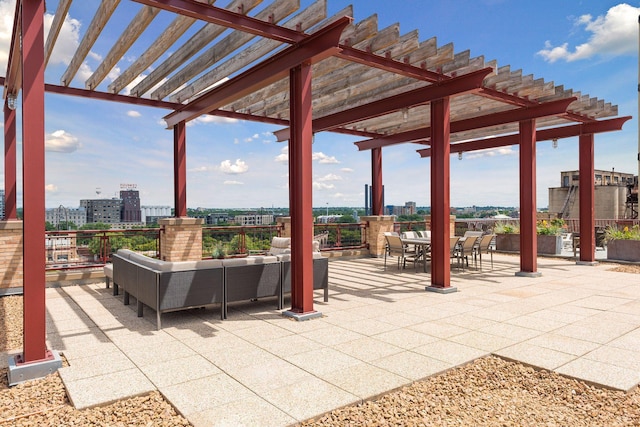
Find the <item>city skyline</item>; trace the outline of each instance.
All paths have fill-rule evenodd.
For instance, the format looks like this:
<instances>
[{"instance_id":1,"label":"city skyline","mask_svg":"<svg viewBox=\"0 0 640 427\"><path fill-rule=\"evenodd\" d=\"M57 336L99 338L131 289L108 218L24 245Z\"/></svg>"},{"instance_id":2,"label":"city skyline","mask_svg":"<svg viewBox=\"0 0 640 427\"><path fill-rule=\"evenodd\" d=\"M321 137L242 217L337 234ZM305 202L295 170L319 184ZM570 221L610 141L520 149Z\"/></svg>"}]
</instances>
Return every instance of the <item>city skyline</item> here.
<instances>
[{"instance_id":1,"label":"city skyline","mask_svg":"<svg viewBox=\"0 0 640 427\"><path fill-rule=\"evenodd\" d=\"M398 21L401 35L418 29L421 41L437 36L439 47L451 42L456 53L469 49L472 57L481 56L517 70L618 105L618 116L633 115L621 132L595 135L595 168L637 174L637 50L639 2L600 1L583 3L542 1L531 4L515 4L503 0L463 1L404 1L401 7L376 0L353 4L356 23L377 12L380 30ZM173 136L160 119L169 111L46 94L46 207L69 206L101 189L103 195L117 194L121 182L136 182L145 205L173 206ZM262 206L288 206L286 144L276 143L272 133L282 127L213 117L195 119L187 128L187 207L256 209ZM462 160L451 157L451 206L518 206L518 151L516 146L464 154ZM313 206L364 206L364 184L370 184L370 153L357 151L353 144L358 138L324 132L315 135L313 173L314 183ZM429 206L429 161L418 156L414 145L406 144L383 149L383 175L386 204L400 205L411 199L419 206ZM538 207L548 205L547 188L560 186L560 171L578 169L577 138L560 140L557 149L549 142L538 143L537 175ZM57 84L97 5L93 2L74 2L45 75L46 82ZM0 0L0 68L5 71L14 1ZM74 86L85 87L80 77L91 73L106 54L107 41L99 39L83 65ZM103 90L146 46L135 45L98 90ZM141 6L131 2L122 2L115 13L124 24ZM343 0L328 0L329 16L351 3ZM58 1L49 0L46 21L49 26ZM103 37L114 37L118 29L106 26ZM149 43L153 38L144 34L140 41ZM22 206L20 183L17 204ZM224 7L229 2L220 0L215 5ZM312 1L301 0L301 10ZM18 159L19 184L22 158Z\"/></svg>"}]
</instances>

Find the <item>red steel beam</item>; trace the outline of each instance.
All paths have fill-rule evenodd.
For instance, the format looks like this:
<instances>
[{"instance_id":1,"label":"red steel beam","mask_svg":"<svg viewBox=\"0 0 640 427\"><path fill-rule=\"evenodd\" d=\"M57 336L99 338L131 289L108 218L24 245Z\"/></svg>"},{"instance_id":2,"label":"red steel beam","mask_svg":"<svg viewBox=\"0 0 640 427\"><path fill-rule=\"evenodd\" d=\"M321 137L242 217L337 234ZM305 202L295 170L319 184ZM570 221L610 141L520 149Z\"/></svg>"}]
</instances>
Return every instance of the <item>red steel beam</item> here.
<instances>
[{"instance_id":1,"label":"red steel beam","mask_svg":"<svg viewBox=\"0 0 640 427\"><path fill-rule=\"evenodd\" d=\"M290 70L304 63L312 64L336 53L338 49L338 43L343 30L352 20L348 17L343 17L295 45L290 47L204 94L164 118L170 128L180 121L189 121L203 114L214 110L283 78L288 76Z\"/></svg>"},{"instance_id":2,"label":"red steel beam","mask_svg":"<svg viewBox=\"0 0 640 427\"><path fill-rule=\"evenodd\" d=\"M559 115L564 113L569 105L577 99L572 97L537 105L533 107L525 107L468 119L460 120L451 123L451 133L461 132L481 128L516 122L523 120ZM376 138L364 141L360 141L355 143L360 151L377 147L381 147L418 140L424 140L425 136L429 132L429 128L428 127L395 134L385 137Z\"/></svg>"},{"instance_id":3,"label":"red steel beam","mask_svg":"<svg viewBox=\"0 0 640 427\"><path fill-rule=\"evenodd\" d=\"M23 94L22 98L23 166L23 253L24 325L23 362L27 363L47 359L46 337L45 304L45 241L43 237L45 233L45 160L44 127L45 121L44 92L44 0L22 0L22 32Z\"/></svg>"},{"instance_id":4,"label":"red steel beam","mask_svg":"<svg viewBox=\"0 0 640 427\"><path fill-rule=\"evenodd\" d=\"M312 196L313 191L312 180L312 82L311 64L306 63L292 69L290 73L290 112L292 131L292 137L289 143L289 200L292 230L291 235L291 275L292 281L291 312L298 314L309 314L314 312L313 305L313 225Z\"/></svg>"},{"instance_id":5,"label":"red steel beam","mask_svg":"<svg viewBox=\"0 0 640 427\"><path fill-rule=\"evenodd\" d=\"M624 117L602 120L594 122L571 125L548 129L540 130L536 131L536 141L541 141L566 138L579 136L583 134L593 134L621 130L624 123L632 118L631 116L624 116ZM502 136L453 144L451 146L451 153L466 152L516 145L520 142L518 134L511 134ZM421 157L429 157L431 152L430 148L417 150Z\"/></svg>"},{"instance_id":6,"label":"red steel beam","mask_svg":"<svg viewBox=\"0 0 640 427\"><path fill-rule=\"evenodd\" d=\"M17 165L16 148L17 144L16 121L16 111L8 108L8 100L5 98L4 107L4 177L5 199L4 220L17 220L17 193L16 189L17 175Z\"/></svg>"},{"instance_id":7,"label":"red steel beam","mask_svg":"<svg viewBox=\"0 0 640 427\"><path fill-rule=\"evenodd\" d=\"M594 192L595 181L594 160L594 133L584 134L579 136L579 205L580 233L580 261L584 263L591 263L595 262L595 235Z\"/></svg>"},{"instance_id":8,"label":"red steel beam","mask_svg":"<svg viewBox=\"0 0 640 427\"><path fill-rule=\"evenodd\" d=\"M373 149L371 152L371 161L372 169L371 167L372 177L372 198L371 202L372 210L371 215L378 216L383 215L383 194L382 187L383 189L382 166L382 149Z\"/></svg>"},{"instance_id":9,"label":"red steel beam","mask_svg":"<svg viewBox=\"0 0 640 427\"><path fill-rule=\"evenodd\" d=\"M450 288L450 222L449 218L450 212L450 161L449 157L450 137L449 131L450 119L450 101L448 97L431 102L431 135L433 154L431 161L431 252L432 257L431 272L431 288L443 289Z\"/></svg>"},{"instance_id":10,"label":"red steel beam","mask_svg":"<svg viewBox=\"0 0 640 427\"><path fill-rule=\"evenodd\" d=\"M174 134L174 197L175 217L179 218L183 217L187 217L187 204L186 189L187 185L186 170L186 129L185 122L180 122L173 128Z\"/></svg>"},{"instance_id":11,"label":"red steel beam","mask_svg":"<svg viewBox=\"0 0 640 427\"><path fill-rule=\"evenodd\" d=\"M211 23L264 37L286 43L297 43L303 41L307 36L303 33L270 23L248 16L240 14L224 9L191 0L132 0L139 3Z\"/></svg>"},{"instance_id":12,"label":"red steel beam","mask_svg":"<svg viewBox=\"0 0 640 427\"><path fill-rule=\"evenodd\" d=\"M313 132L319 132L329 130L356 122L381 116L402 109L426 104L433 100L453 95L465 93L479 89L485 77L492 72L492 68L485 68L465 75L379 100L344 111L318 118L313 120ZM274 132L278 141L283 141L289 138L289 128Z\"/></svg>"},{"instance_id":13,"label":"red steel beam","mask_svg":"<svg viewBox=\"0 0 640 427\"><path fill-rule=\"evenodd\" d=\"M537 243L536 188L536 140L535 119L522 120L519 124L520 149L519 154L520 186L520 263L521 273L525 275L536 273L537 269Z\"/></svg>"}]
</instances>

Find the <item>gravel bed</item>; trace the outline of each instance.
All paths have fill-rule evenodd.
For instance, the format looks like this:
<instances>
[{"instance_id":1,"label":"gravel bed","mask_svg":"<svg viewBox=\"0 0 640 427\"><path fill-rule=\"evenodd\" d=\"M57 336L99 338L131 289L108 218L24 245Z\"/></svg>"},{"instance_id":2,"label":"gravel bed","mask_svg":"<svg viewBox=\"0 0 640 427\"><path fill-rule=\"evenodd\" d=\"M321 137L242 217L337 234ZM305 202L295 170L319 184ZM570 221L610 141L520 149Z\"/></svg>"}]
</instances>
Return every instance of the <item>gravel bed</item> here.
<instances>
[{"instance_id":1,"label":"gravel bed","mask_svg":"<svg viewBox=\"0 0 640 427\"><path fill-rule=\"evenodd\" d=\"M469 364L387 394L375 400L335 410L318 419L302 422L299 426L489 426L640 426L640 394L637 388L628 393L602 389L546 371L533 368L491 356L477 360Z\"/></svg>"}]
</instances>

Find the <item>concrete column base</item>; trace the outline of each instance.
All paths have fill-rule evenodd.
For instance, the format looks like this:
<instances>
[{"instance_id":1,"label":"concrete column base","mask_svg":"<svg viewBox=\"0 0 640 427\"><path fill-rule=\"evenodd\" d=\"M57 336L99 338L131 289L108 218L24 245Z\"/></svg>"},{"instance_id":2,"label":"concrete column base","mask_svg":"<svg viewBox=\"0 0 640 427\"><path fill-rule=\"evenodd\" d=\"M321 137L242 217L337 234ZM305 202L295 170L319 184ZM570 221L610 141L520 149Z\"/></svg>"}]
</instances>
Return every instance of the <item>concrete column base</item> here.
<instances>
[{"instance_id":1,"label":"concrete column base","mask_svg":"<svg viewBox=\"0 0 640 427\"><path fill-rule=\"evenodd\" d=\"M577 260L576 265L595 266L599 265L599 262L595 261L578 261Z\"/></svg>"},{"instance_id":2,"label":"concrete column base","mask_svg":"<svg viewBox=\"0 0 640 427\"><path fill-rule=\"evenodd\" d=\"M322 317L322 313L317 311L315 311L304 313L300 313L289 310L282 312L283 316L292 318L298 321L304 321Z\"/></svg>"},{"instance_id":3,"label":"concrete column base","mask_svg":"<svg viewBox=\"0 0 640 427\"><path fill-rule=\"evenodd\" d=\"M47 375L55 372L62 367L62 361L58 352L54 350L48 350L47 353L48 357L44 359L27 363L21 362L22 356L20 355L16 355L9 358L9 362L8 381L10 387L26 381L45 377Z\"/></svg>"},{"instance_id":4,"label":"concrete column base","mask_svg":"<svg viewBox=\"0 0 640 427\"><path fill-rule=\"evenodd\" d=\"M448 287L425 286L425 291L438 293L442 294L446 294L458 292L457 287L448 286Z\"/></svg>"},{"instance_id":5,"label":"concrete column base","mask_svg":"<svg viewBox=\"0 0 640 427\"><path fill-rule=\"evenodd\" d=\"M515 276L520 277L524 277L537 278L542 276L543 275L539 272L528 272L520 271L515 273Z\"/></svg>"}]
</instances>

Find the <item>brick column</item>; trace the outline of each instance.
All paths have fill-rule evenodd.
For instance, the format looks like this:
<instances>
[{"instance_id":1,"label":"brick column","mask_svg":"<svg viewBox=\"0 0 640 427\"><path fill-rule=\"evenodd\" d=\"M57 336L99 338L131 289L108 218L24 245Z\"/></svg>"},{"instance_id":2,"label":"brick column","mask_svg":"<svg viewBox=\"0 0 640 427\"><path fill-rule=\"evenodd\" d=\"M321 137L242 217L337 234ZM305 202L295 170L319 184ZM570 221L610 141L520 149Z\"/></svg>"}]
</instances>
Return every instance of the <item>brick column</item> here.
<instances>
[{"instance_id":1,"label":"brick column","mask_svg":"<svg viewBox=\"0 0 640 427\"><path fill-rule=\"evenodd\" d=\"M450 236L453 237L455 236L455 226L456 216L454 215L450 215ZM431 230L431 217L430 215L426 215L424 216L425 222L425 229L427 230Z\"/></svg>"},{"instance_id":2,"label":"brick column","mask_svg":"<svg viewBox=\"0 0 640 427\"><path fill-rule=\"evenodd\" d=\"M201 218L165 218L159 220L158 223L163 230L160 234L160 259L167 261L195 261L202 260L202 226L205 221Z\"/></svg>"},{"instance_id":3,"label":"brick column","mask_svg":"<svg viewBox=\"0 0 640 427\"><path fill-rule=\"evenodd\" d=\"M0 289L23 287L23 222L18 220L12 220L8 221L0 221ZM43 258L47 254L42 254Z\"/></svg>"},{"instance_id":4,"label":"brick column","mask_svg":"<svg viewBox=\"0 0 640 427\"><path fill-rule=\"evenodd\" d=\"M291 218L289 217L280 217L276 218L276 223L280 226L282 230L280 236L281 237L291 237Z\"/></svg>"},{"instance_id":5,"label":"brick column","mask_svg":"<svg viewBox=\"0 0 640 427\"><path fill-rule=\"evenodd\" d=\"M384 232L389 232L393 231L394 225L394 216L362 216L361 221L367 224L367 240L369 244L369 248L370 256L379 258L384 256L385 247L386 241L385 242Z\"/></svg>"}]
</instances>

